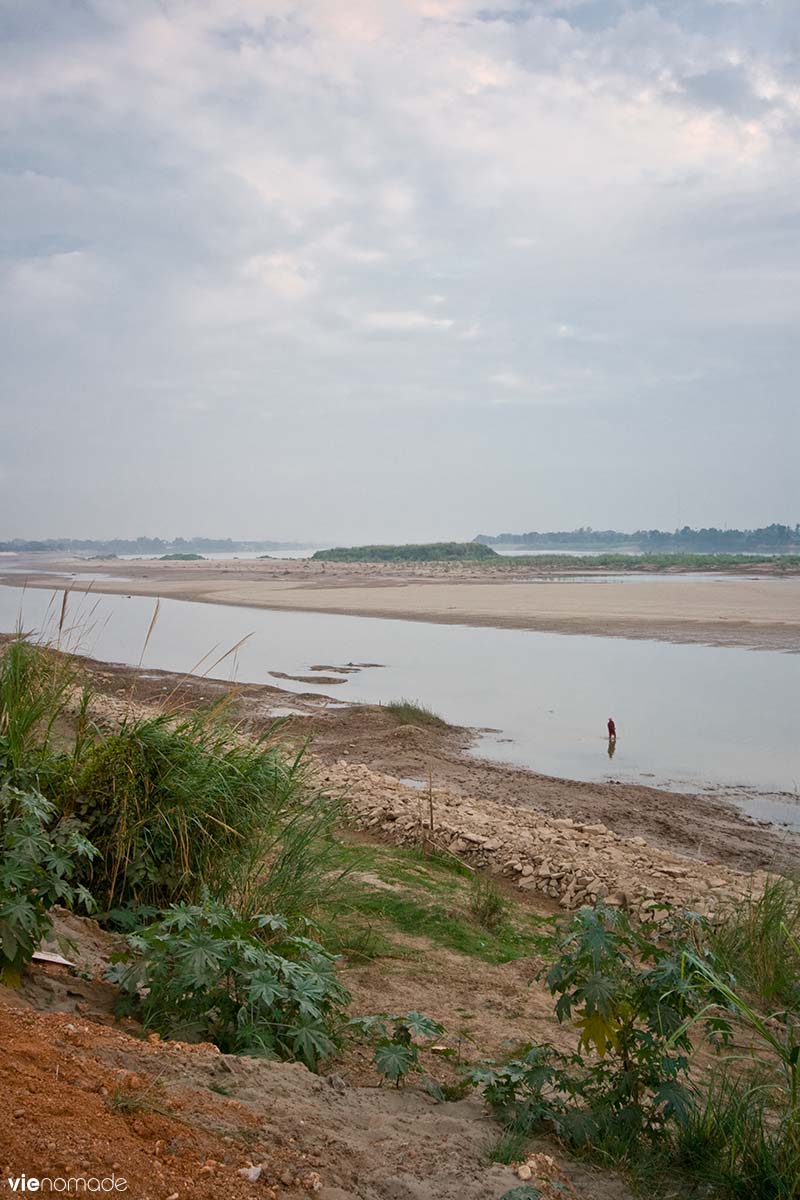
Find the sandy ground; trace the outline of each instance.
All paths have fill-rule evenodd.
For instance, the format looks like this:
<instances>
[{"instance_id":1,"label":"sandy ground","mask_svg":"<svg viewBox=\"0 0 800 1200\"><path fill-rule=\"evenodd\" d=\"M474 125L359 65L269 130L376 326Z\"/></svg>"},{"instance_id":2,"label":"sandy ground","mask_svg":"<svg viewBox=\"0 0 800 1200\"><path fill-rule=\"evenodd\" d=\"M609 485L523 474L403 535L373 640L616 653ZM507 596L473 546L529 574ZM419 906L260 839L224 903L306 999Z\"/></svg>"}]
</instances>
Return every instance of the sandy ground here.
<instances>
[{"instance_id":1,"label":"sandy ground","mask_svg":"<svg viewBox=\"0 0 800 1200\"><path fill-rule=\"evenodd\" d=\"M52 588L65 586L65 577L54 574L24 575L26 565L57 572L97 570L97 582L75 581L68 585L77 590L155 596L268 609L313 611L458 624L712 644L800 652L800 576L749 575L740 577L664 577L605 582L601 577L585 582L513 565L513 559L497 564L323 564L305 560L223 561L190 563L150 561L95 563L21 556L0 562L0 583Z\"/></svg>"},{"instance_id":2,"label":"sandy ground","mask_svg":"<svg viewBox=\"0 0 800 1200\"><path fill-rule=\"evenodd\" d=\"M220 1054L215 1047L147 1039L134 1020L115 1023L109 1009L113 989L100 978L117 943L88 919L56 915L57 932L72 939L71 955L83 974L34 963L18 993L0 987L0 1129L0 1179L20 1175L123 1177L138 1200L230 1197L234 1200L437 1200L496 1200L520 1182L512 1168L489 1163L488 1152L500 1134L477 1096L437 1105L416 1081L400 1090L379 1086L369 1047L356 1044L318 1076L301 1066ZM417 956L341 968L353 998L350 1012L411 1011L425 1000L425 1011L446 1024L444 1042L471 1060L480 1052L503 1053L520 1032L571 1046L575 1035L554 1021L552 1000L540 983L530 986L531 960L494 966L445 951L420 940ZM535 1176L544 1200L631 1200L631 1193L615 1173L588 1169L544 1142L543 1174ZM442 1078L455 1076L445 1060L424 1054L425 1069ZM259 1178L251 1182L243 1172L260 1165Z\"/></svg>"}]
</instances>

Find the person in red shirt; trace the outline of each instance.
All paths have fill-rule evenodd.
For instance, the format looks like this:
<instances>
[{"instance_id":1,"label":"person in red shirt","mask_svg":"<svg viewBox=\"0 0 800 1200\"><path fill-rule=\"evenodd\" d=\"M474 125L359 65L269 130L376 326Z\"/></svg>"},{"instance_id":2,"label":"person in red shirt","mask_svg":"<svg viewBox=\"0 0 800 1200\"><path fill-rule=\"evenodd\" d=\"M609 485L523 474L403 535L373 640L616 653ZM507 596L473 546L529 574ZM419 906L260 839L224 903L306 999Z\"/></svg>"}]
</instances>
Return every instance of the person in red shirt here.
<instances>
[{"instance_id":1,"label":"person in red shirt","mask_svg":"<svg viewBox=\"0 0 800 1200\"><path fill-rule=\"evenodd\" d=\"M609 717L607 724L608 732L608 736L610 740L616 740L616 727L613 718Z\"/></svg>"}]
</instances>

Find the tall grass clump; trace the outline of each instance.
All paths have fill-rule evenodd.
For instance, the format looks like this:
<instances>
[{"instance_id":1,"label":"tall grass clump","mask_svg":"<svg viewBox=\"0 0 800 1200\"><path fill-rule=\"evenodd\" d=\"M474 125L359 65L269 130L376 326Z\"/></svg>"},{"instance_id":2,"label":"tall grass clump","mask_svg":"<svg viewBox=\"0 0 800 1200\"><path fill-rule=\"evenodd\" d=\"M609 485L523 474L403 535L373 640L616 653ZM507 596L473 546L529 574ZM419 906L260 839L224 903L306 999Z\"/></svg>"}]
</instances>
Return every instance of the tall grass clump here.
<instances>
[{"instance_id":1,"label":"tall grass clump","mask_svg":"<svg viewBox=\"0 0 800 1200\"><path fill-rule=\"evenodd\" d=\"M159 910L179 901L195 902L204 890L217 899L283 912L286 916L309 909L330 884L325 868L339 807L335 801L317 794L309 786L302 756L291 757L267 736L255 741L243 738L214 711L193 714L177 722L166 715L130 720L85 748L70 777L65 780L61 800L63 810L78 818L99 854L87 882L102 909L145 905Z\"/></svg>"},{"instance_id":2,"label":"tall grass clump","mask_svg":"<svg viewBox=\"0 0 800 1200\"><path fill-rule=\"evenodd\" d=\"M446 727L446 722L428 707L420 702L404 698L400 700L389 703L384 707L403 724L427 727L437 727L442 728Z\"/></svg>"},{"instance_id":3,"label":"tall grass clump","mask_svg":"<svg viewBox=\"0 0 800 1200\"><path fill-rule=\"evenodd\" d=\"M791 1114L775 1112L773 1091L762 1073L737 1072L726 1065L714 1071L703 1089L698 1089L695 1103L688 1111L683 1121L674 1127L672 1143L663 1163L672 1175L680 1173L700 1184L705 1194L725 1200L795 1200L800 1193L800 1128Z\"/></svg>"},{"instance_id":4,"label":"tall grass clump","mask_svg":"<svg viewBox=\"0 0 800 1200\"><path fill-rule=\"evenodd\" d=\"M49 776L54 756L54 734L59 719L64 716L76 682L76 672L70 660L32 644L20 635L0 650L0 772L6 780L19 786L36 785L40 776Z\"/></svg>"},{"instance_id":5,"label":"tall grass clump","mask_svg":"<svg viewBox=\"0 0 800 1200\"><path fill-rule=\"evenodd\" d=\"M478 877L473 880L470 892L470 911L478 923L491 932L501 927L508 920L510 905L496 885L490 880L486 880Z\"/></svg>"},{"instance_id":6,"label":"tall grass clump","mask_svg":"<svg viewBox=\"0 0 800 1200\"><path fill-rule=\"evenodd\" d=\"M800 1009L800 957L793 953L792 942L800 937L800 882L786 878L774 877L766 885L763 892L738 902L721 915L723 919L707 932L706 941L719 968L735 978L738 985L770 1005L778 1004Z\"/></svg>"}]
</instances>

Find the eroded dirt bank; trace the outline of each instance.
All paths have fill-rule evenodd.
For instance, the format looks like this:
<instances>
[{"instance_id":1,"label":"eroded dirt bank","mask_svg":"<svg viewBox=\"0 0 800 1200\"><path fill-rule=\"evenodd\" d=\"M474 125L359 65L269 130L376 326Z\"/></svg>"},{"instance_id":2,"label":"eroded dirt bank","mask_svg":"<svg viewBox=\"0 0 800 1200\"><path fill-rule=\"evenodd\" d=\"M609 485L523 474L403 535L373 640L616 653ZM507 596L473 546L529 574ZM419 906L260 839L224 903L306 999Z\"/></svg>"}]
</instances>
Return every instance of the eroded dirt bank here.
<instances>
[{"instance_id":1,"label":"eroded dirt bank","mask_svg":"<svg viewBox=\"0 0 800 1200\"><path fill-rule=\"evenodd\" d=\"M223 1054L208 1044L190 1045L147 1037L132 1019L116 1024L110 1013L112 988L101 979L116 941L87 919L56 913L58 933L73 939L72 954L81 971L79 976L49 965L32 964L22 992L0 991L0 1180L21 1176L123 1177L136 1200L213 1200L221 1196L241 1200L461 1200L496 1200L520 1182L513 1168L490 1163L488 1155L499 1133L477 1097L437 1104L421 1087L380 1087L368 1049L351 1048L318 1076L301 1066ZM538 1036L569 1045L572 1031L556 1024L542 985L530 986L531 962L490 965L420 943L416 957L341 968L343 979L353 993L353 1014L421 1006L447 1024L446 1044L456 1046L466 1022L481 1053L502 1053L510 1036ZM630 1200L630 1192L615 1173L584 1169L551 1146L542 1146L544 1177L557 1180L556 1188L542 1187L543 1200Z\"/></svg>"}]
</instances>

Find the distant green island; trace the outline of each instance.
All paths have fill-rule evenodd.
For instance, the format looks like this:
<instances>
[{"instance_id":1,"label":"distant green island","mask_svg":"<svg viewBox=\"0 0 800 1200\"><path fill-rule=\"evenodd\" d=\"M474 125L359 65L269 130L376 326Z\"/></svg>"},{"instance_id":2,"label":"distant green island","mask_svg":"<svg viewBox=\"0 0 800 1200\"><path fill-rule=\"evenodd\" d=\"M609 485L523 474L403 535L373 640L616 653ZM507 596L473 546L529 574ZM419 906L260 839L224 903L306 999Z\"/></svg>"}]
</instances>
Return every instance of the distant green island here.
<instances>
[{"instance_id":1,"label":"distant green island","mask_svg":"<svg viewBox=\"0 0 800 1200\"><path fill-rule=\"evenodd\" d=\"M200 560L205 561L205 556L197 553L170 553L159 556L159 561L195 561Z\"/></svg>"},{"instance_id":2,"label":"distant green island","mask_svg":"<svg viewBox=\"0 0 800 1200\"><path fill-rule=\"evenodd\" d=\"M387 562L400 561L411 562L496 560L500 557L489 546L476 542L444 542L438 543L395 545L372 545L352 547L340 547L314 552L312 559L318 561L341 562Z\"/></svg>"}]
</instances>

